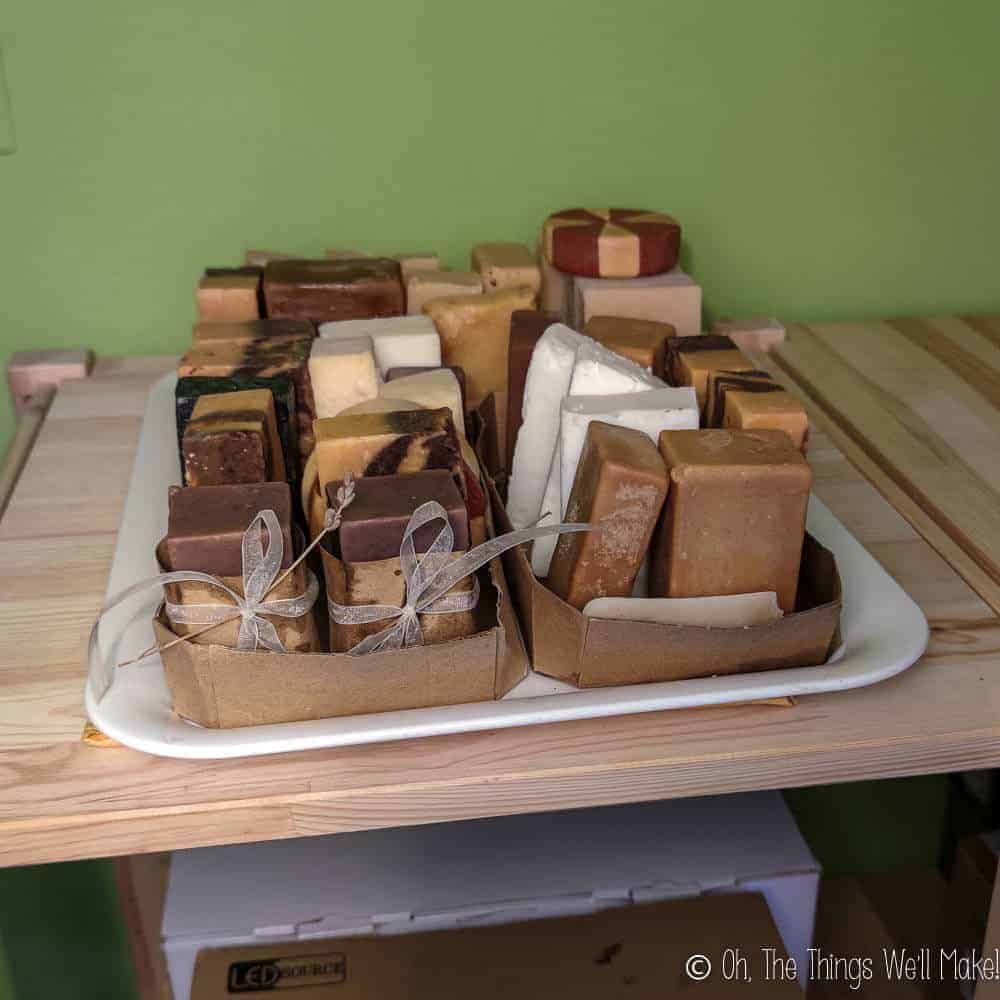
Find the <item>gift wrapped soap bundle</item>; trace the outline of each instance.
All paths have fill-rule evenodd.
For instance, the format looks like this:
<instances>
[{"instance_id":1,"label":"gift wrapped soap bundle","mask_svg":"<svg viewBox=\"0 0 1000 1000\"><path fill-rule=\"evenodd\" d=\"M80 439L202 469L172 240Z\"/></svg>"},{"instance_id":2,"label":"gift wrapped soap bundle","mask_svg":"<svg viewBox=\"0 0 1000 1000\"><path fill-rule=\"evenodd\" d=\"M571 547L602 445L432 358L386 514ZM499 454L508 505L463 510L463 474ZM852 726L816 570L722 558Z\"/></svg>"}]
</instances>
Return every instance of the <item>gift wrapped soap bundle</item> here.
<instances>
[{"instance_id":1,"label":"gift wrapped soap bundle","mask_svg":"<svg viewBox=\"0 0 1000 1000\"><path fill-rule=\"evenodd\" d=\"M432 252L382 258L341 250L311 261L251 250L243 266L207 269L197 288L198 322L178 369L175 417L183 483L169 489L167 534L157 549L165 598L153 626L176 713L204 726L231 727L502 698L529 670L513 608L519 612L536 669L583 686L822 662L833 641L840 598L833 558L804 535L810 481L805 414L791 397L751 364L738 348L739 323L726 335L701 335L700 289L676 267L681 229L668 215L627 210L570 210L545 220L539 255L517 244L476 245L468 272L444 271ZM640 657L631 655L637 629L645 636Z\"/></svg>"}]
</instances>

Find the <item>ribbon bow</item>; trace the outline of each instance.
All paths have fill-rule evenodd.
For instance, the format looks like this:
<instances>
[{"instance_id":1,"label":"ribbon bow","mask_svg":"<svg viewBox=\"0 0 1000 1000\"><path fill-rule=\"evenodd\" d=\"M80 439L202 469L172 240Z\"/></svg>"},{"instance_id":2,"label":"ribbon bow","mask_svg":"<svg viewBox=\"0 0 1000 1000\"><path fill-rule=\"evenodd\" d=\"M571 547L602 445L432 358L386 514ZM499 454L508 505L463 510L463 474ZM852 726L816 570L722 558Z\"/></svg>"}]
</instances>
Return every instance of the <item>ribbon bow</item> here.
<instances>
[{"instance_id":1,"label":"ribbon bow","mask_svg":"<svg viewBox=\"0 0 1000 1000\"><path fill-rule=\"evenodd\" d=\"M194 571L180 571L162 575L173 579L162 582L200 581L208 583L224 591L232 600L240 619L236 648L240 650L254 650L261 646L275 652L286 652L273 625L264 615L292 618L302 617L312 606L318 594L318 583L313 573L308 570L306 591L296 597L266 600L266 596L273 587L281 567L284 551L283 537L278 519L273 509L265 509L257 513L242 537L242 565L243 597L214 576ZM172 624L209 625L221 623L235 618L233 606L228 604L177 604L165 601L166 613ZM258 526L262 527L267 537L266 553Z\"/></svg>"},{"instance_id":2,"label":"ribbon bow","mask_svg":"<svg viewBox=\"0 0 1000 1000\"><path fill-rule=\"evenodd\" d=\"M405 600L402 607L380 604L344 606L328 598L331 619L340 624L363 624L396 618L394 624L362 640L348 651L352 656L422 644L423 638L419 620L419 614L444 614L473 609L477 605L480 591L478 580L474 579L471 591L448 594L456 584L508 549L548 535L593 530L590 524L561 524L527 528L507 533L477 546L453 560L449 559L453 549L454 535L445 509L435 501L428 501L416 509L406 527L400 549L400 563L405 585ZM413 538L420 528L437 519L443 520L444 525L425 554L417 558Z\"/></svg>"}]
</instances>

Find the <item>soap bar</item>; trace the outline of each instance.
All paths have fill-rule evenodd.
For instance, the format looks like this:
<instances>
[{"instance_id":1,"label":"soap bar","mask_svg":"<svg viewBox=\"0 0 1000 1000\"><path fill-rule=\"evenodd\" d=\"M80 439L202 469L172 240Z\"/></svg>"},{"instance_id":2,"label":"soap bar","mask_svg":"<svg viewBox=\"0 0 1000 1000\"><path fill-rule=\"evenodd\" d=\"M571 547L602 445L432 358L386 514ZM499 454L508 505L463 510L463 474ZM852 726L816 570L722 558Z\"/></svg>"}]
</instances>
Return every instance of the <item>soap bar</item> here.
<instances>
[{"instance_id":1,"label":"soap bar","mask_svg":"<svg viewBox=\"0 0 1000 1000\"><path fill-rule=\"evenodd\" d=\"M609 597L592 599L583 609L585 617L683 626L739 628L771 623L783 617L774 592L692 598L660 598L642 599Z\"/></svg>"},{"instance_id":2,"label":"soap bar","mask_svg":"<svg viewBox=\"0 0 1000 1000\"><path fill-rule=\"evenodd\" d=\"M767 372L752 369L731 371L720 369L710 369L707 374L704 413L704 426L709 427L721 427L721 415L727 391L737 385L743 388L754 387L766 392L780 389Z\"/></svg>"},{"instance_id":3,"label":"soap bar","mask_svg":"<svg viewBox=\"0 0 1000 1000\"><path fill-rule=\"evenodd\" d=\"M206 267L204 273L204 277L255 276L258 278L263 274L263 267L258 265L251 265L236 266Z\"/></svg>"},{"instance_id":4,"label":"soap bar","mask_svg":"<svg viewBox=\"0 0 1000 1000\"><path fill-rule=\"evenodd\" d=\"M466 408L466 379L464 370L459 366L445 366L441 365L429 366L402 366L389 368L385 374L385 381L388 382L427 372L443 369L451 372L458 382L463 404L463 414Z\"/></svg>"},{"instance_id":5,"label":"soap bar","mask_svg":"<svg viewBox=\"0 0 1000 1000\"><path fill-rule=\"evenodd\" d=\"M410 410L319 419L315 423L315 443L320 487L323 492L329 483L342 481L349 472L355 476L382 476L433 469L445 469L453 473L457 482L461 482L461 459L459 446L450 410L443 408L435 410Z\"/></svg>"},{"instance_id":6,"label":"soap bar","mask_svg":"<svg viewBox=\"0 0 1000 1000\"><path fill-rule=\"evenodd\" d=\"M268 340L288 336L308 339L315 336L315 329L311 323L301 320L274 320L259 319L240 322L199 322L194 324L192 340L194 344L223 340Z\"/></svg>"},{"instance_id":7,"label":"soap bar","mask_svg":"<svg viewBox=\"0 0 1000 1000\"><path fill-rule=\"evenodd\" d=\"M561 322L570 323L572 319L574 289L573 284L573 276L557 269L545 259L544 254L539 255L539 264L541 275L540 308L557 316Z\"/></svg>"},{"instance_id":8,"label":"soap bar","mask_svg":"<svg viewBox=\"0 0 1000 1000\"><path fill-rule=\"evenodd\" d=\"M684 272L677 270L650 277L626 279L574 278L573 321L582 329L592 316L614 316L667 323L674 327L678 336L695 335L701 333L701 318L702 296L701 288Z\"/></svg>"},{"instance_id":9,"label":"soap bar","mask_svg":"<svg viewBox=\"0 0 1000 1000\"><path fill-rule=\"evenodd\" d=\"M171 570L194 570L218 576L240 576L242 572L242 537L256 514L264 509L272 509L277 516L283 539L282 569L290 566L294 558L291 530L291 495L287 483L270 482L259 484L188 487L171 487L168 498L168 528L164 549Z\"/></svg>"},{"instance_id":10,"label":"soap bar","mask_svg":"<svg viewBox=\"0 0 1000 1000\"><path fill-rule=\"evenodd\" d=\"M217 322L234 322L257 319L261 317L260 298L260 275L256 272L252 274L232 274L202 277L195 295L199 320Z\"/></svg>"},{"instance_id":11,"label":"soap bar","mask_svg":"<svg viewBox=\"0 0 1000 1000\"><path fill-rule=\"evenodd\" d=\"M283 375L290 377L295 387L297 436L300 454L304 461L312 447L312 421L316 412L308 371L308 360L313 338L290 336L267 340L243 341L217 341L202 343L192 346L181 359L178 366L178 377L222 377L247 376L262 378Z\"/></svg>"},{"instance_id":12,"label":"soap bar","mask_svg":"<svg viewBox=\"0 0 1000 1000\"><path fill-rule=\"evenodd\" d=\"M344 563L336 567L331 575L331 595L336 602L344 606L378 604L402 607L405 600L405 580L398 557L363 563ZM418 615L423 641L426 646L475 634L476 630L475 608L464 611L435 614L431 613ZM332 652L347 652L369 635L374 635L394 624L395 619L359 624L340 624L330 619L331 648ZM468 576L456 584L448 593L463 593L472 590L474 577ZM452 561L460 557L461 553L456 552L445 561Z\"/></svg>"},{"instance_id":13,"label":"soap bar","mask_svg":"<svg viewBox=\"0 0 1000 1000\"><path fill-rule=\"evenodd\" d=\"M372 256L361 251L348 249L328 249L324 252L327 260L345 260L368 259Z\"/></svg>"},{"instance_id":14,"label":"soap bar","mask_svg":"<svg viewBox=\"0 0 1000 1000\"><path fill-rule=\"evenodd\" d=\"M308 364L317 417L334 417L349 407L379 395L379 381L371 337L331 339L319 338L313 342Z\"/></svg>"},{"instance_id":15,"label":"soap bar","mask_svg":"<svg viewBox=\"0 0 1000 1000\"><path fill-rule=\"evenodd\" d=\"M536 297L541 290L541 273L535 256L527 246L515 243L483 243L473 247L470 254L472 270L479 274L485 291L493 291L503 288L528 287Z\"/></svg>"},{"instance_id":16,"label":"soap bar","mask_svg":"<svg viewBox=\"0 0 1000 1000\"><path fill-rule=\"evenodd\" d=\"M547 579L548 587L574 608L581 609L591 600L600 597L623 597L631 594L667 493L667 473L657 447L641 432L596 421L590 424L566 514L568 523L591 523L596 531L560 535Z\"/></svg>"},{"instance_id":17,"label":"soap bar","mask_svg":"<svg viewBox=\"0 0 1000 1000\"><path fill-rule=\"evenodd\" d=\"M643 433L656 445L660 432L667 429L697 429L699 425L699 414L694 390L690 388L662 388L637 393L596 396L568 396L563 401L561 409L560 452L561 467L560 474L562 510L566 509L589 425L596 420L608 425L626 427Z\"/></svg>"},{"instance_id":18,"label":"soap bar","mask_svg":"<svg viewBox=\"0 0 1000 1000\"><path fill-rule=\"evenodd\" d=\"M223 485L286 480L286 472L277 425L273 395L269 390L261 388L199 396L183 435L182 450L185 482L192 486L207 485Z\"/></svg>"},{"instance_id":19,"label":"soap bar","mask_svg":"<svg viewBox=\"0 0 1000 1000\"><path fill-rule=\"evenodd\" d=\"M666 384L660 379L633 362L611 351L588 338L578 349L572 373L569 391L569 395L606 395L648 391L650 389L665 388Z\"/></svg>"},{"instance_id":20,"label":"soap bar","mask_svg":"<svg viewBox=\"0 0 1000 1000\"><path fill-rule=\"evenodd\" d=\"M319 329L319 337L332 339L343 338L370 337L373 345L375 362L382 377L392 368L403 366L416 366L439 367L441 363L440 339L433 321L422 315L325 323Z\"/></svg>"},{"instance_id":21,"label":"soap bar","mask_svg":"<svg viewBox=\"0 0 1000 1000\"><path fill-rule=\"evenodd\" d=\"M402 283L406 289L409 279L413 274L419 271L428 271L435 272L440 270L440 260L437 254L429 251L395 254L394 259L400 264Z\"/></svg>"},{"instance_id":22,"label":"soap bar","mask_svg":"<svg viewBox=\"0 0 1000 1000\"><path fill-rule=\"evenodd\" d=\"M466 373L467 406L476 409L492 392L495 396L497 423L501 463L505 462L503 451L506 441L503 431L506 427L508 351L512 313L517 310L531 308L533 296L529 289L510 288L475 296L462 296L436 299L427 305L426 312L434 322L441 338L443 364L461 366Z\"/></svg>"},{"instance_id":23,"label":"soap bar","mask_svg":"<svg viewBox=\"0 0 1000 1000\"><path fill-rule=\"evenodd\" d=\"M483 292L481 277L475 272L416 270L408 277L406 285L406 310L409 315L418 315L424 313L424 306L435 299L465 295L479 295Z\"/></svg>"},{"instance_id":24,"label":"soap bar","mask_svg":"<svg viewBox=\"0 0 1000 1000\"><path fill-rule=\"evenodd\" d=\"M299 318L318 322L402 315L405 306L398 262L383 258L371 259L274 261L264 271L263 285L268 317L274 318Z\"/></svg>"},{"instance_id":25,"label":"soap bar","mask_svg":"<svg viewBox=\"0 0 1000 1000\"><path fill-rule=\"evenodd\" d=\"M568 393L578 348L588 339L563 324L556 324L546 329L534 348L525 381L522 423L511 463L511 475L508 487L507 512L515 530L533 524L538 518L559 433L559 413L562 400Z\"/></svg>"},{"instance_id":26,"label":"soap bar","mask_svg":"<svg viewBox=\"0 0 1000 1000\"><path fill-rule=\"evenodd\" d=\"M654 543L650 587L651 597L697 597L775 591L780 608L786 613L794 611L811 478L810 467L785 433L778 431L735 431L707 429L662 432L659 446L670 475L670 491Z\"/></svg>"},{"instance_id":27,"label":"soap bar","mask_svg":"<svg viewBox=\"0 0 1000 1000\"><path fill-rule=\"evenodd\" d=\"M390 380L381 385L381 395L385 398L397 398L416 401L422 408L433 409L445 407L450 410L456 429L464 431L465 421L461 387L452 370L445 368L436 368L420 371L415 374Z\"/></svg>"},{"instance_id":28,"label":"soap bar","mask_svg":"<svg viewBox=\"0 0 1000 1000\"><path fill-rule=\"evenodd\" d=\"M783 324L777 318L762 316L753 316L742 318L722 318L713 324L712 333L729 336L740 350L752 352L767 352L784 341L786 332Z\"/></svg>"},{"instance_id":29,"label":"soap bar","mask_svg":"<svg viewBox=\"0 0 1000 1000\"><path fill-rule=\"evenodd\" d=\"M447 470L438 469L407 474L364 477L355 481L355 499L344 511L338 534L341 559L348 563L366 562L399 556L405 530L414 511L425 502L436 501L445 509L454 535L453 551L466 551L469 547L468 514L464 500L451 474ZM413 537L416 553L426 553L444 526L439 519L420 527ZM339 483L329 483L326 488L328 505L333 507Z\"/></svg>"},{"instance_id":30,"label":"soap bar","mask_svg":"<svg viewBox=\"0 0 1000 1000\"><path fill-rule=\"evenodd\" d=\"M522 424L525 383L533 351L539 339L548 327L559 321L555 314L532 310L517 310L511 314L510 335L508 353L508 391L505 453L508 467L512 459L518 432Z\"/></svg>"},{"instance_id":31,"label":"soap bar","mask_svg":"<svg viewBox=\"0 0 1000 1000\"><path fill-rule=\"evenodd\" d=\"M269 263L276 260L286 260L293 259L293 255L272 251L247 249L244 256L245 264L249 266L256 266L262 269Z\"/></svg>"},{"instance_id":32,"label":"soap bar","mask_svg":"<svg viewBox=\"0 0 1000 1000\"><path fill-rule=\"evenodd\" d=\"M754 371L754 364L738 351L729 337L707 334L700 336L675 338L668 345L668 356L667 361L668 377L673 384L693 386L697 393L700 407L704 409L707 403L709 373L714 370L732 371Z\"/></svg>"},{"instance_id":33,"label":"soap bar","mask_svg":"<svg viewBox=\"0 0 1000 1000\"><path fill-rule=\"evenodd\" d=\"M804 452L807 448L809 432L809 419L801 403L776 383L751 380L741 380L737 377L717 380L717 387L721 388L721 399L717 405L716 422L720 427L744 430L779 430L788 434L796 448Z\"/></svg>"},{"instance_id":34,"label":"soap bar","mask_svg":"<svg viewBox=\"0 0 1000 1000\"><path fill-rule=\"evenodd\" d=\"M613 352L647 369L660 378L664 378L667 341L676 334L674 327L665 323L611 316L591 316L584 328L584 333Z\"/></svg>"},{"instance_id":35,"label":"soap bar","mask_svg":"<svg viewBox=\"0 0 1000 1000\"><path fill-rule=\"evenodd\" d=\"M286 475L290 479L298 479L298 461L294 387L287 375L261 379L245 376L231 378L178 378L175 390L175 406L178 446L183 472L183 435L198 400L202 396L237 392L254 389L264 389L270 392L273 400L278 438Z\"/></svg>"}]
</instances>

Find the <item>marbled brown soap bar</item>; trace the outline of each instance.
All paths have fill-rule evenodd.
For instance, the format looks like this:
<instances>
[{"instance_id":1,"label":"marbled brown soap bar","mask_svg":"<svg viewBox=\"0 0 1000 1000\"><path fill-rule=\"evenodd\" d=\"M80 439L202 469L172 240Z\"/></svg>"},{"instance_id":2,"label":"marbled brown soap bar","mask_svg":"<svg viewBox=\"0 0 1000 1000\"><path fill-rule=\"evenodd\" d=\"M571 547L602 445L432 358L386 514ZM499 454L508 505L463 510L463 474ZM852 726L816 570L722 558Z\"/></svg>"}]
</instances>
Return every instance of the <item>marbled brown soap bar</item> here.
<instances>
[{"instance_id":1,"label":"marbled brown soap bar","mask_svg":"<svg viewBox=\"0 0 1000 1000\"><path fill-rule=\"evenodd\" d=\"M325 418L314 421L316 457L320 488L324 493L329 483L338 483L349 473L356 477L391 475L433 469L448 469L458 484L462 482L461 454L450 410L443 408L434 410L407 410Z\"/></svg>"},{"instance_id":2,"label":"marbled brown soap bar","mask_svg":"<svg viewBox=\"0 0 1000 1000\"><path fill-rule=\"evenodd\" d=\"M450 472L441 468L414 473L360 478L355 482L355 499L344 512L338 535L340 558L349 563L370 562L398 556L405 531L414 511L423 504L432 501L439 503L446 511L453 534L453 551L466 551L469 547L469 518L465 503ZM421 527L412 537L417 554L427 551L442 529L442 521L436 520ZM334 507L339 483L330 483L327 487L328 505Z\"/></svg>"},{"instance_id":3,"label":"marbled brown soap bar","mask_svg":"<svg viewBox=\"0 0 1000 1000\"><path fill-rule=\"evenodd\" d=\"M774 591L784 613L794 612L812 470L784 432L776 431L732 431L720 429L662 431L658 444L670 477L668 499L654 540L650 576L650 597L703 597Z\"/></svg>"},{"instance_id":4,"label":"marbled brown soap bar","mask_svg":"<svg viewBox=\"0 0 1000 1000\"><path fill-rule=\"evenodd\" d=\"M658 377L664 378L667 344L676 334L675 328L669 323L609 316L593 316L586 322L583 332L611 351L648 369Z\"/></svg>"},{"instance_id":5,"label":"marbled brown soap bar","mask_svg":"<svg viewBox=\"0 0 1000 1000\"><path fill-rule=\"evenodd\" d=\"M557 543L547 579L548 587L579 611L594 597L630 597L667 493L667 473L657 448L643 432L592 420L587 435L570 496L565 520L572 523L591 523L595 531L562 535Z\"/></svg>"},{"instance_id":6,"label":"marbled brown soap bar","mask_svg":"<svg viewBox=\"0 0 1000 1000\"><path fill-rule=\"evenodd\" d=\"M194 324L192 332L192 342L196 345L200 343L224 340L268 340L289 336L304 338L311 338L315 336L315 327L306 320L275 320L259 319L239 322L224 323L220 322L198 322Z\"/></svg>"},{"instance_id":7,"label":"marbled brown soap bar","mask_svg":"<svg viewBox=\"0 0 1000 1000\"><path fill-rule=\"evenodd\" d=\"M223 485L286 480L286 473L277 426L273 396L267 389L252 389L243 391L201 396L197 401L183 437L182 450L185 482L192 486Z\"/></svg>"},{"instance_id":8,"label":"marbled brown soap bar","mask_svg":"<svg viewBox=\"0 0 1000 1000\"><path fill-rule=\"evenodd\" d=\"M268 318L304 319L317 323L344 320L399 316L405 312L405 301L399 263L387 258L356 258L337 260L297 260L272 262L265 268L263 286Z\"/></svg>"}]
</instances>

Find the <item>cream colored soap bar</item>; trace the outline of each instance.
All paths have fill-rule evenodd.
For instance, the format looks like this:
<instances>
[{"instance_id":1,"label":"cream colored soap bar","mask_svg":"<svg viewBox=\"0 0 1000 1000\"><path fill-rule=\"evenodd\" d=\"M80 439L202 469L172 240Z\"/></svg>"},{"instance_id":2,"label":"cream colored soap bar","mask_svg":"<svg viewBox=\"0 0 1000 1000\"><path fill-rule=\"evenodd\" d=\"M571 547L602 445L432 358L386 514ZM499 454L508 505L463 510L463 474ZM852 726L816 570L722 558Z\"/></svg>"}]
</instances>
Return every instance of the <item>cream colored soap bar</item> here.
<instances>
[{"instance_id":1,"label":"cream colored soap bar","mask_svg":"<svg viewBox=\"0 0 1000 1000\"><path fill-rule=\"evenodd\" d=\"M577 277L573 279L573 320L581 329L593 316L612 316L668 323L674 327L677 336L698 335L701 331L702 290L685 272L678 269L659 275L632 279L606 279Z\"/></svg>"},{"instance_id":2,"label":"cream colored soap bar","mask_svg":"<svg viewBox=\"0 0 1000 1000\"><path fill-rule=\"evenodd\" d=\"M406 283L407 314L418 315L424 312L424 307L433 300L448 297L481 295L483 291L482 280L478 274L471 272L418 270L410 275Z\"/></svg>"},{"instance_id":3,"label":"cream colored soap bar","mask_svg":"<svg viewBox=\"0 0 1000 1000\"><path fill-rule=\"evenodd\" d=\"M514 243L484 243L473 247L471 253L471 267L481 276L484 291L493 291L503 288L528 287L537 296L541 288L541 272L537 261L529 248L523 245Z\"/></svg>"},{"instance_id":4,"label":"cream colored soap bar","mask_svg":"<svg viewBox=\"0 0 1000 1000\"><path fill-rule=\"evenodd\" d=\"M309 373L315 401L317 418L335 417L345 409L379 395L379 380L370 336L353 338L315 339L312 344L309 362Z\"/></svg>"},{"instance_id":5,"label":"cream colored soap bar","mask_svg":"<svg viewBox=\"0 0 1000 1000\"><path fill-rule=\"evenodd\" d=\"M393 257L400 264L401 276L404 288L412 275L418 272L440 272L440 260L438 254L431 252L415 252L413 253L398 254Z\"/></svg>"},{"instance_id":6,"label":"cream colored soap bar","mask_svg":"<svg viewBox=\"0 0 1000 1000\"><path fill-rule=\"evenodd\" d=\"M782 618L782 612L778 605L775 591L748 594L691 598L654 598L650 599L622 598L597 598L587 603L583 610L585 617L686 626L717 627L743 627L769 623Z\"/></svg>"},{"instance_id":7,"label":"cream colored soap bar","mask_svg":"<svg viewBox=\"0 0 1000 1000\"><path fill-rule=\"evenodd\" d=\"M453 372L447 368L438 368L385 382L381 387L382 398L412 400L422 408L435 409L446 407L451 410L456 429L463 430L465 426L461 389L457 379Z\"/></svg>"},{"instance_id":8,"label":"cream colored soap bar","mask_svg":"<svg viewBox=\"0 0 1000 1000\"><path fill-rule=\"evenodd\" d=\"M441 352L440 341L434 322L426 316L400 316L327 322L320 325L318 333L321 339L351 339L362 336L371 338L376 365L383 379L390 368L411 366L420 367L436 367L441 365Z\"/></svg>"}]
</instances>

